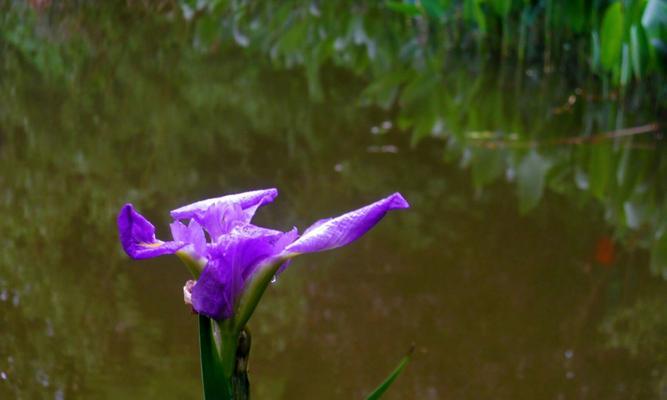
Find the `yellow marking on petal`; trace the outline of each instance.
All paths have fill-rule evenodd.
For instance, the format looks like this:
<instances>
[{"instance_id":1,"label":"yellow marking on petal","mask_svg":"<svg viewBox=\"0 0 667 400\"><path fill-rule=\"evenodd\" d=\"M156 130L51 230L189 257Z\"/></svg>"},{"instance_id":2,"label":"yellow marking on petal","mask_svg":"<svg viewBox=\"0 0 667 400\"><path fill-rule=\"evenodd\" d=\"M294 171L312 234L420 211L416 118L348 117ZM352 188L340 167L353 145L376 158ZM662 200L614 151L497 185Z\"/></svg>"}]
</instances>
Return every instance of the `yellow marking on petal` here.
<instances>
[{"instance_id":1,"label":"yellow marking on petal","mask_svg":"<svg viewBox=\"0 0 667 400\"><path fill-rule=\"evenodd\" d=\"M148 248L155 248L160 247L163 243L164 242L157 241L156 242L150 243L144 243L146 242L137 243L141 246Z\"/></svg>"}]
</instances>

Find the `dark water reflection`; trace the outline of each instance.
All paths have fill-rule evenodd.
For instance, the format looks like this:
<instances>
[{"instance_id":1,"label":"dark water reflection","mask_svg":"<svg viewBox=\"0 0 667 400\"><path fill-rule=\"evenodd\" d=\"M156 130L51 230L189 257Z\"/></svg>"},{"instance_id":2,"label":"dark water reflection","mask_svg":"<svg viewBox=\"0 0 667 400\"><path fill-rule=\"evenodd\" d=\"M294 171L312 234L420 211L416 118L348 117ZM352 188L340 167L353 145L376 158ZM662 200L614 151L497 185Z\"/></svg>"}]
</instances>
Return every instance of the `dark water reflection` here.
<instances>
[{"instance_id":1,"label":"dark water reflection","mask_svg":"<svg viewBox=\"0 0 667 400\"><path fill-rule=\"evenodd\" d=\"M420 75L411 96L386 109L378 106L382 90L344 69L321 65L323 101L312 101L302 71L272 64L267 58L223 41L214 53L195 51L187 24L116 8L107 16L88 14L64 17L57 29L43 16L32 19L19 12L4 16L0 84L0 230L3 240L0 263L0 398L200 398L195 318L181 302L181 288L188 274L175 258L131 263L120 251L113 222L120 205L131 200L167 235L168 210L188 202L223 193L274 186L282 191L276 203L258 213L258 223L275 228L305 227L317 219L339 213L398 190L413 204L409 212L394 214L363 240L339 251L302 257L270 289L251 323L254 341L251 364L255 398L360 398L379 382L414 341L417 357L386 398L600 398L619 399L659 397L665 381L665 284L649 274L649 263L662 265L650 249L664 224L664 162L659 141L652 133L624 141L527 148L520 143L621 129L655 122L655 107L642 101L642 92L630 93L624 102L586 98L574 83L558 77L531 80L489 65L453 69L435 82ZM615 252L612 262L601 264L595 246L613 236ZM579 97L571 108L554 114L553 109L567 103L571 92ZM517 141L520 145L483 142L479 138ZM637 222L625 215L636 208Z\"/></svg>"}]
</instances>

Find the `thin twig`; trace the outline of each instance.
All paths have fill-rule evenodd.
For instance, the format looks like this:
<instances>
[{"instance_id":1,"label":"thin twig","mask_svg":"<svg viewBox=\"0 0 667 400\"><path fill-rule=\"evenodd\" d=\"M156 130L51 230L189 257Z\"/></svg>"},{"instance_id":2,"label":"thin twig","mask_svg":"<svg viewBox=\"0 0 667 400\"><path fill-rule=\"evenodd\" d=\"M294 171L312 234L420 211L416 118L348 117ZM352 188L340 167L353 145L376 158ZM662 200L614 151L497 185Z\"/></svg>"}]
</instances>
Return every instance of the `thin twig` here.
<instances>
[{"instance_id":1,"label":"thin twig","mask_svg":"<svg viewBox=\"0 0 667 400\"><path fill-rule=\"evenodd\" d=\"M563 145L574 145L586 143L598 143L603 141L622 137L626 137L649 133L659 132L660 126L656 123L651 124L605 132L593 135L551 139L542 141L538 140L522 141L478 139L470 139L474 144L489 148L504 147L529 148L537 147ZM656 147L650 144L634 144L632 148L653 149Z\"/></svg>"}]
</instances>

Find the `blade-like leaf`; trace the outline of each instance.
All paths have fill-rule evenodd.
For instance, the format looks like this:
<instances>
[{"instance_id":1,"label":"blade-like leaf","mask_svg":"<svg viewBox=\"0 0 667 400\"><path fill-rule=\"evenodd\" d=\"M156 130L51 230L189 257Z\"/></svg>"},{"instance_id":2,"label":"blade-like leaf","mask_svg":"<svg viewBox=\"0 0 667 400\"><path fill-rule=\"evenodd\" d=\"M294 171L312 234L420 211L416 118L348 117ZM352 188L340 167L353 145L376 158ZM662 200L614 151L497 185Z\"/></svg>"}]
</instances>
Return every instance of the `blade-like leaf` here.
<instances>
[{"instance_id":1,"label":"blade-like leaf","mask_svg":"<svg viewBox=\"0 0 667 400\"><path fill-rule=\"evenodd\" d=\"M199 315L199 330L200 352L201 372L202 376L203 396L203 400L232 400L231 393L228 382L223 371L223 366L216 348L212 331L212 321L207 317Z\"/></svg>"},{"instance_id":2,"label":"blade-like leaf","mask_svg":"<svg viewBox=\"0 0 667 400\"><path fill-rule=\"evenodd\" d=\"M632 69L637 80L641 79L646 69L647 62L649 51L648 44L644 30L641 25L636 24L631 27L630 34L630 49L631 53Z\"/></svg>"},{"instance_id":3,"label":"blade-like leaf","mask_svg":"<svg viewBox=\"0 0 667 400\"><path fill-rule=\"evenodd\" d=\"M667 1L663 0L649 0L644 10L641 22L645 29L650 29L657 28L667 25Z\"/></svg>"},{"instance_id":4,"label":"blade-like leaf","mask_svg":"<svg viewBox=\"0 0 667 400\"><path fill-rule=\"evenodd\" d=\"M604 68L610 70L618 68L622 50L624 31L623 32L624 22L624 17L623 8L621 2L615 2L607 8L602 23L602 29L600 34L601 44L601 62Z\"/></svg>"},{"instance_id":5,"label":"blade-like leaf","mask_svg":"<svg viewBox=\"0 0 667 400\"><path fill-rule=\"evenodd\" d=\"M368 400L376 400L380 398L387 390L392 384L400 374L409 362L414 351L414 344L410 349L408 353L402 358L398 365L384 381L365 399Z\"/></svg>"}]
</instances>

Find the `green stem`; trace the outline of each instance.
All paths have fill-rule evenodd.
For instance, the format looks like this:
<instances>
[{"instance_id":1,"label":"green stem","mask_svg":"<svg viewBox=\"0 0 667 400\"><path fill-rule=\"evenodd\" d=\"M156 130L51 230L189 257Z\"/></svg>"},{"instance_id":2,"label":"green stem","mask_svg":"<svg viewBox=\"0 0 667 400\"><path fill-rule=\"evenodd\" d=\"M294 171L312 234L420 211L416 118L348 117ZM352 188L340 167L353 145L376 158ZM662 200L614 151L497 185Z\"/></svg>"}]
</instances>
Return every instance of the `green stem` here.
<instances>
[{"instance_id":1,"label":"green stem","mask_svg":"<svg viewBox=\"0 0 667 400\"><path fill-rule=\"evenodd\" d=\"M175 253L179 259L184 263L188 270L193 276L196 279L198 279L202 272L205 266L205 260L196 259L191 256L187 253L183 251L179 251Z\"/></svg>"},{"instance_id":2,"label":"green stem","mask_svg":"<svg viewBox=\"0 0 667 400\"><path fill-rule=\"evenodd\" d=\"M248 361L251 344L251 337L250 332L246 326L240 334L237 345L236 360L234 374L232 378L232 385L235 400L250 400L248 372L247 374L248 365Z\"/></svg>"},{"instance_id":3,"label":"green stem","mask_svg":"<svg viewBox=\"0 0 667 400\"><path fill-rule=\"evenodd\" d=\"M223 373L226 379L231 379L235 371L236 351L237 351L238 335L231 332L223 332L221 336L219 351ZM217 321L215 324L219 324Z\"/></svg>"},{"instance_id":4,"label":"green stem","mask_svg":"<svg viewBox=\"0 0 667 400\"><path fill-rule=\"evenodd\" d=\"M251 279L247 284L237 306L237 312L233 323L234 331L239 333L244 329L246 325L268 285L275 275L281 264L285 262L288 257L279 257L281 258L271 259L260 265Z\"/></svg>"},{"instance_id":5,"label":"green stem","mask_svg":"<svg viewBox=\"0 0 667 400\"><path fill-rule=\"evenodd\" d=\"M250 349L250 334L248 329L244 327L239 334L232 330L231 321L216 321L200 315L199 319L201 368L204 400L249 400L249 383L247 371L248 360Z\"/></svg>"},{"instance_id":6,"label":"green stem","mask_svg":"<svg viewBox=\"0 0 667 400\"><path fill-rule=\"evenodd\" d=\"M208 317L199 315L199 331L200 353L201 371L203 391L203 400L232 400L231 393L231 388L229 379L224 375L222 361L218 352L213 330L213 325Z\"/></svg>"}]
</instances>

